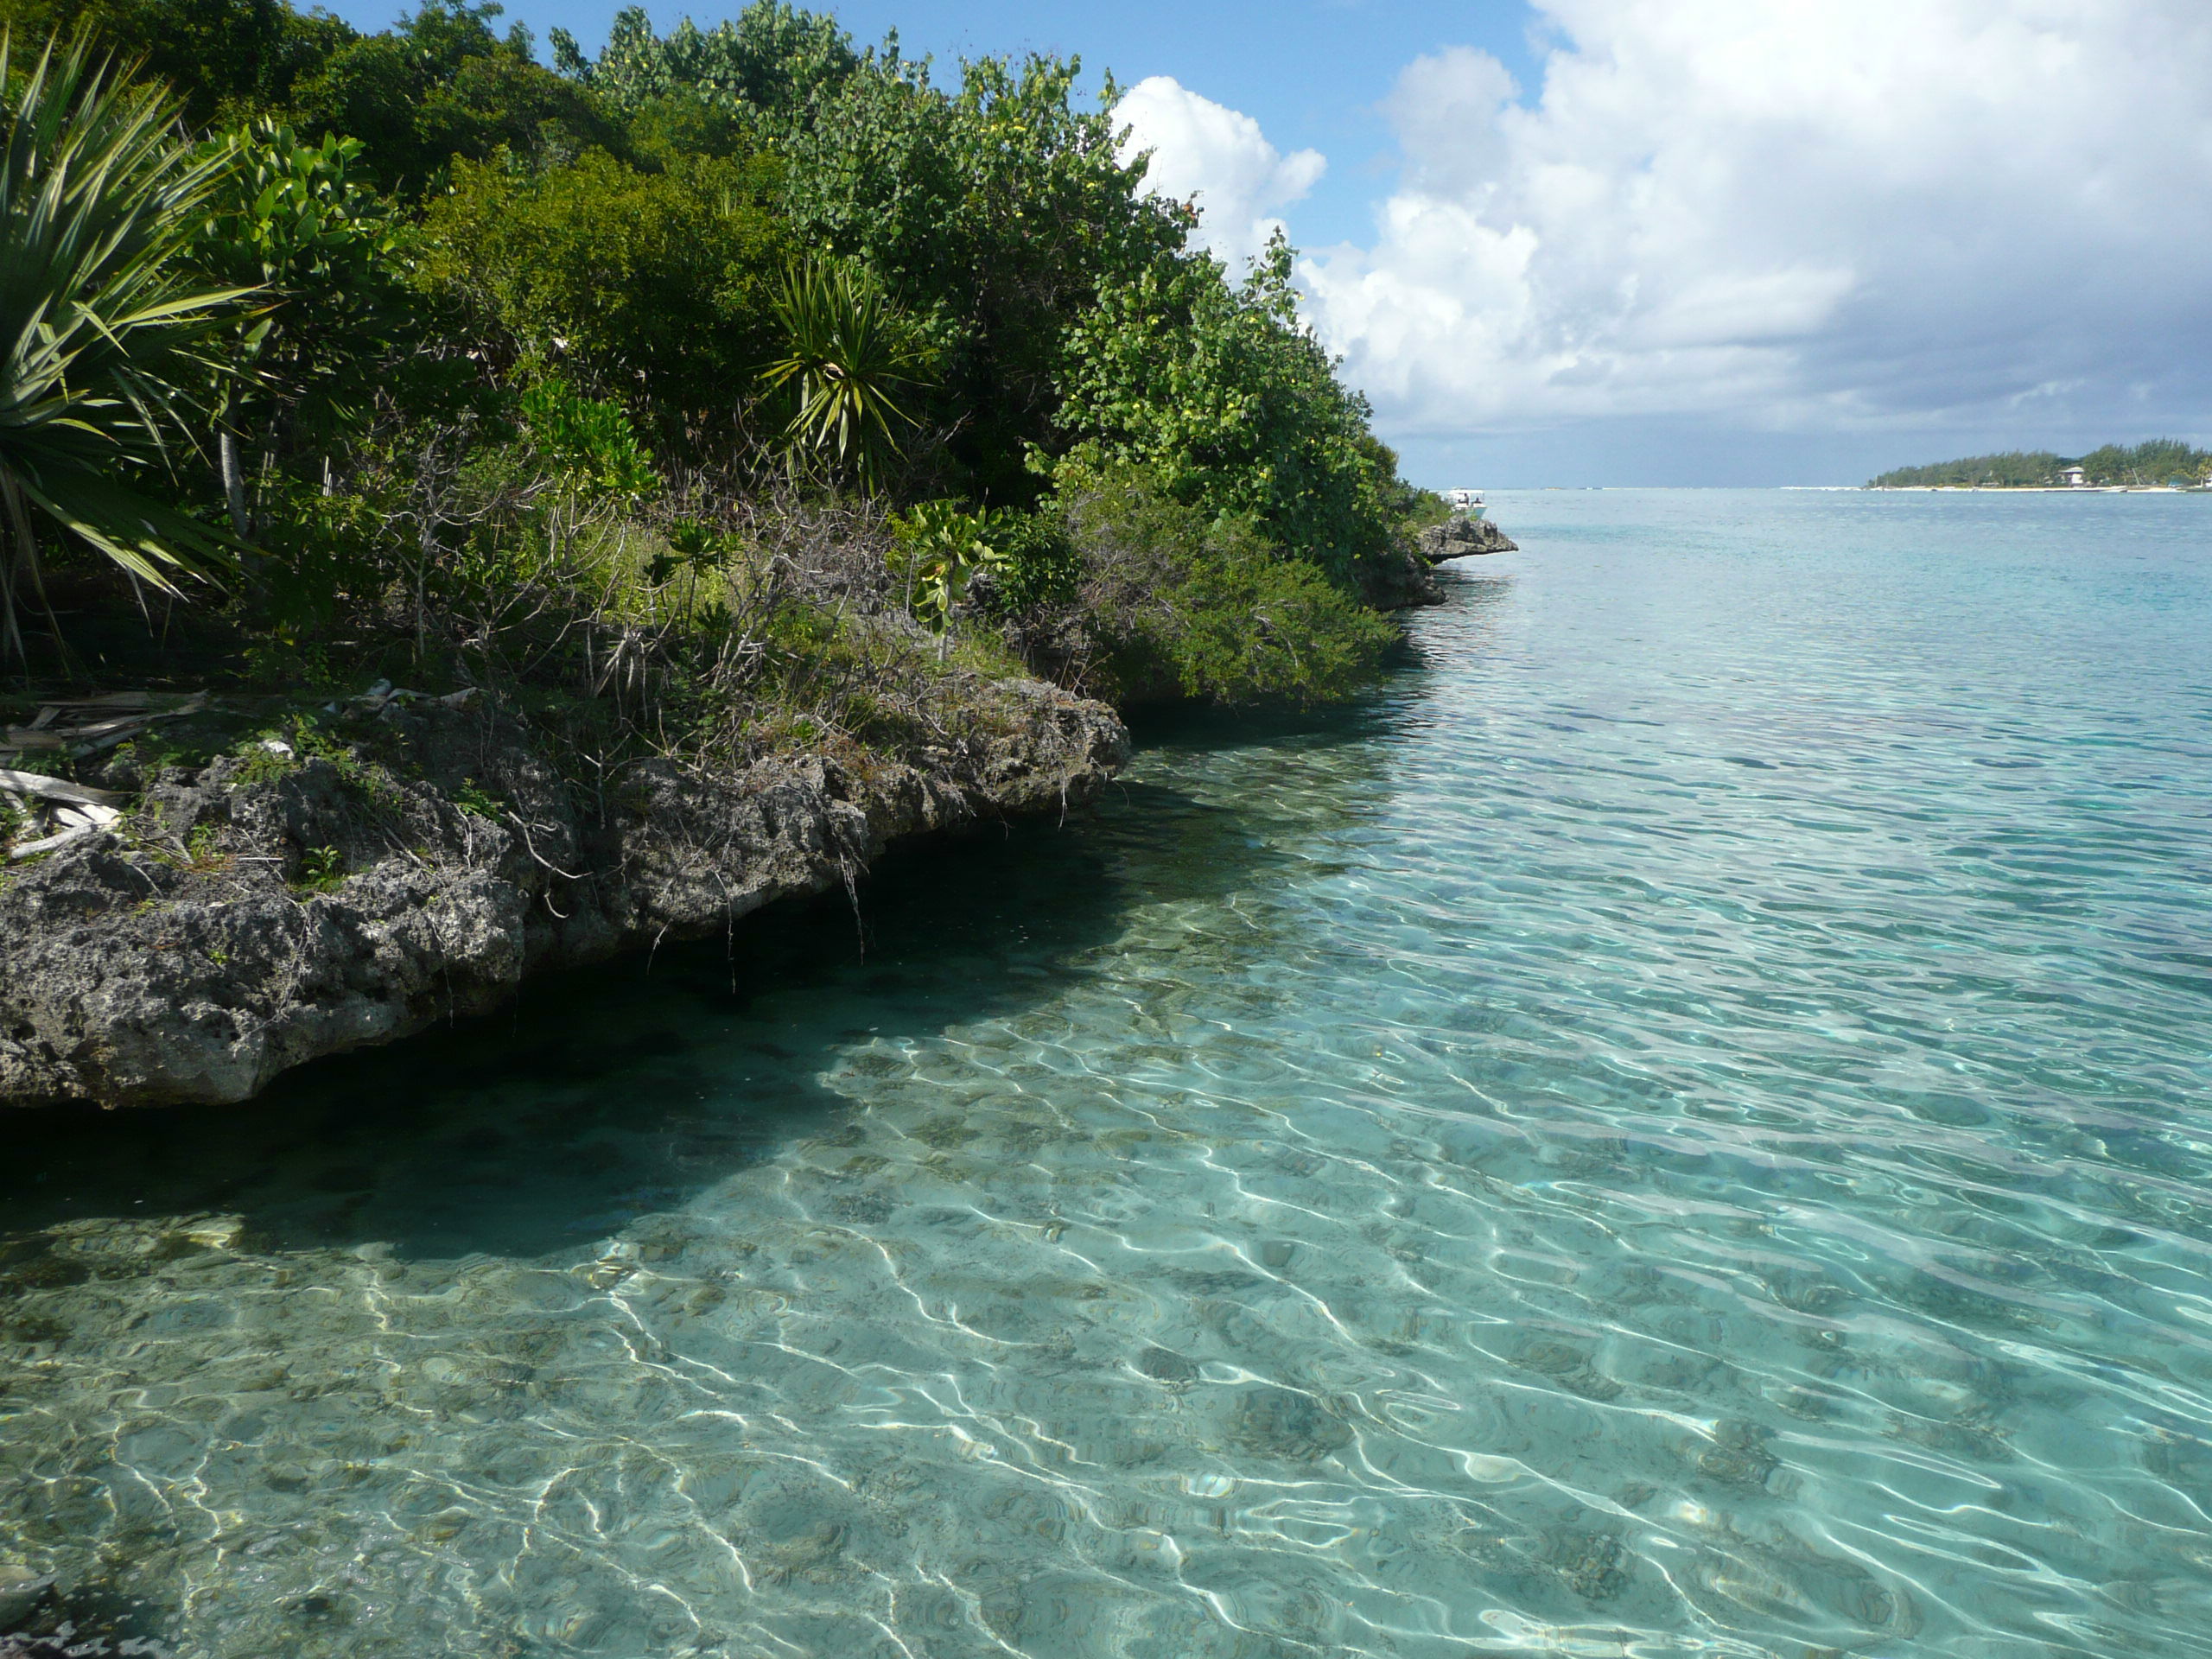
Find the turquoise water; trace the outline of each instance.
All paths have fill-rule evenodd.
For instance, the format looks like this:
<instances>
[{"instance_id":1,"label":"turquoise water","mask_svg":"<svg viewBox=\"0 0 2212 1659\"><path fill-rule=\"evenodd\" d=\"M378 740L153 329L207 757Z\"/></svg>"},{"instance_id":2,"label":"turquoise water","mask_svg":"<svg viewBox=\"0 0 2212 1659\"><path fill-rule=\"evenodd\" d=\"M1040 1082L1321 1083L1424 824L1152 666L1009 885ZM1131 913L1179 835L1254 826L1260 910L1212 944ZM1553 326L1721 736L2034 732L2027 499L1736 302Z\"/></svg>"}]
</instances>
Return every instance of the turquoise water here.
<instances>
[{"instance_id":1,"label":"turquoise water","mask_svg":"<svg viewBox=\"0 0 2212 1659\"><path fill-rule=\"evenodd\" d=\"M842 901L750 925L735 939L537 988L512 1017L308 1071L246 1109L9 1120L0 1276L0 1561L53 1573L80 1627L136 1631L191 1656L1413 1656L1531 1655L2183 1659L2212 1645L2212 501L2179 497L2032 498L1633 493L1494 498L1525 551L1463 567L1448 607L1412 619L1415 658L1368 707L1328 720L1160 728L1097 820L910 854L862 892L867 952Z\"/></svg>"}]
</instances>

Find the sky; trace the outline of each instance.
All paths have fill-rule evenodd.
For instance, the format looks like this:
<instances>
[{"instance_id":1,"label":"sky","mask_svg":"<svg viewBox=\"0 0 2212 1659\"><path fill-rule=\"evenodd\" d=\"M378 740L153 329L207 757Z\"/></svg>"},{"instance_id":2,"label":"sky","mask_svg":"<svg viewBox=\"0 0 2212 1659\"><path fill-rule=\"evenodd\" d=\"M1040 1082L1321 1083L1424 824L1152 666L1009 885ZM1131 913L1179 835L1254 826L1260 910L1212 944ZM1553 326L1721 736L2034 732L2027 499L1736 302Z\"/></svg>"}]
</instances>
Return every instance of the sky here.
<instances>
[{"instance_id":1,"label":"sky","mask_svg":"<svg viewBox=\"0 0 2212 1659\"><path fill-rule=\"evenodd\" d=\"M2162 435L2212 443L2212 6L2204 0L1305 0L1274 4L866 3L834 8L864 41L896 25L909 55L1054 51L1116 75L1132 149L1151 149L1150 185L1201 206L1200 238L1236 269L1280 223L1300 249L1304 315L1419 481L1433 486L1854 484L1888 467L2007 448L2083 449ZM513 0L508 16L598 46L615 9L611 0ZM649 5L657 22L716 21L734 5ZM343 0L332 8L365 27L388 22L394 7Z\"/></svg>"}]
</instances>

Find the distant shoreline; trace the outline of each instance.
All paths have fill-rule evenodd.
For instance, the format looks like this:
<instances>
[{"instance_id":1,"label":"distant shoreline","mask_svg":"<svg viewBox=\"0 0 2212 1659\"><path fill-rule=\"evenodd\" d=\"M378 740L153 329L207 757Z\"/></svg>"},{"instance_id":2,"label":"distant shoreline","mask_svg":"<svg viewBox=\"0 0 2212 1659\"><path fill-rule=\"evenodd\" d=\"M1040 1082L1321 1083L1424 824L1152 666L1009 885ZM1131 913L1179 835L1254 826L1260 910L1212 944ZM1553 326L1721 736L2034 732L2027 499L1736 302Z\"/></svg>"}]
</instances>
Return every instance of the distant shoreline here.
<instances>
[{"instance_id":1,"label":"distant shoreline","mask_svg":"<svg viewBox=\"0 0 2212 1659\"><path fill-rule=\"evenodd\" d=\"M2091 494L2121 493L2208 493L2208 486L2145 486L2138 485L2024 486L1984 485L1869 485L1856 486L1865 491L1892 493L1960 493ZM1848 489L1853 486L1832 486Z\"/></svg>"}]
</instances>

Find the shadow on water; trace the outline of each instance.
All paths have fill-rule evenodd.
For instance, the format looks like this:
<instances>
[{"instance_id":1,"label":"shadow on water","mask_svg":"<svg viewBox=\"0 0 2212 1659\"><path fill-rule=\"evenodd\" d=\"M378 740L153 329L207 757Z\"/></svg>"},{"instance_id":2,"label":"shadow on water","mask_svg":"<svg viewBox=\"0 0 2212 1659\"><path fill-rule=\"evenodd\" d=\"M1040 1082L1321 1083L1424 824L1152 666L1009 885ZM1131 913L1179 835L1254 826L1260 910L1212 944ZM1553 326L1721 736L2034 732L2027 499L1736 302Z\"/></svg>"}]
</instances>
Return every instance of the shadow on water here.
<instances>
[{"instance_id":1,"label":"shadow on water","mask_svg":"<svg viewBox=\"0 0 2212 1659\"><path fill-rule=\"evenodd\" d=\"M861 890L858 910L841 893L747 918L730 935L531 982L507 1011L299 1068L249 1104L111 1113L71 1109L14 1113L0 1205L16 1260L0 1263L4 1281L48 1228L71 1221L219 1213L243 1217L252 1247L291 1250L382 1242L403 1256L528 1255L585 1249L639 1215L674 1206L794 1139L834 1133L849 1103L826 1082L839 1068L893 1065L900 1042L1036 1006L1091 969L1086 958L1118 936L1133 904L1217 896L1249 884L1283 858L1262 815L1209 804L1156 785L1123 782L1093 820L1009 825L894 851ZM1360 715L1259 720L1194 713L1154 721L1151 743L1197 750L1284 740L1332 744L1360 734Z\"/></svg>"}]
</instances>

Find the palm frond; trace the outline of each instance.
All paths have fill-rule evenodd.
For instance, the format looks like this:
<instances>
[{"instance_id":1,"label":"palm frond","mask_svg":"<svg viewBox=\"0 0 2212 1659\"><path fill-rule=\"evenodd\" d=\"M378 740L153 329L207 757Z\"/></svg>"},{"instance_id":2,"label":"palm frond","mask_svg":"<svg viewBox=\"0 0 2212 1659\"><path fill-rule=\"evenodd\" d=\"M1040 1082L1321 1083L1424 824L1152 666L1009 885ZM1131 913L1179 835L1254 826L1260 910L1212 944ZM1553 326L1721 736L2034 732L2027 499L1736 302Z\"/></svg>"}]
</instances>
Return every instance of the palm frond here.
<instances>
[{"instance_id":1,"label":"palm frond","mask_svg":"<svg viewBox=\"0 0 2212 1659\"><path fill-rule=\"evenodd\" d=\"M12 34L0 32L0 657L22 653L15 603L22 584L41 582L37 519L98 550L137 579L173 590L179 575L212 576L235 544L145 493L168 475L177 448L188 448L207 391L229 372L240 302L254 289L213 286L193 275L184 257L230 158L188 143L166 91L132 83L111 58L96 57L84 42L48 41L29 67L19 66Z\"/></svg>"}]
</instances>

